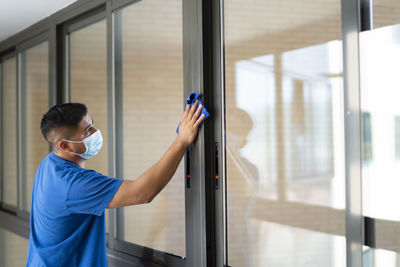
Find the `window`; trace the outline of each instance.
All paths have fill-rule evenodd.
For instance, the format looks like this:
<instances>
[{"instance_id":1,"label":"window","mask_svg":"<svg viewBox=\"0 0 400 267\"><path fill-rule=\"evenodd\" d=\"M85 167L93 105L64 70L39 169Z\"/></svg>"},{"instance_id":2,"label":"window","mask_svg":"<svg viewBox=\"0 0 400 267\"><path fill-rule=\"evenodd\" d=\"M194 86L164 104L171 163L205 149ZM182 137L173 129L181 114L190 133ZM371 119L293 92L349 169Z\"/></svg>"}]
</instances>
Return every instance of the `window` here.
<instances>
[{"instance_id":1,"label":"window","mask_svg":"<svg viewBox=\"0 0 400 267\"><path fill-rule=\"evenodd\" d=\"M18 206L17 195L17 180L18 174L17 170L18 166L17 161L17 73L16 56L3 61L2 68L2 125L5 125L2 128L2 179L3 177L2 197L3 203L9 205L16 207Z\"/></svg>"},{"instance_id":2,"label":"window","mask_svg":"<svg viewBox=\"0 0 400 267\"><path fill-rule=\"evenodd\" d=\"M70 56L69 60L70 80L70 102L82 102L87 105L89 115L94 119L94 126L100 130L103 136L103 146L98 155L87 162L86 168L93 169L104 174L108 175L108 131L107 94L107 66L106 33L106 21L102 20L73 32L69 35L69 50Z\"/></svg>"},{"instance_id":3,"label":"window","mask_svg":"<svg viewBox=\"0 0 400 267\"><path fill-rule=\"evenodd\" d=\"M24 117L25 126L23 135L25 136L24 146L23 146L26 165L25 167L25 177L22 177L23 181L23 196L24 201L22 209L30 212L31 197L33 184L36 171L41 161L49 152L49 145L43 138L40 129L40 122L43 115L49 110L49 73L48 42L44 42L22 52L22 67L26 77L22 77L23 81L23 94L24 104L22 108L25 112L25 119Z\"/></svg>"},{"instance_id":4,"label":"window","mask_svg":"<svg viewBox=\"0 0 400 267\"><path fill-rule=\"evenodd\" d=\"M287 7L276 1L253 1L245 5L239 1L226 0L224 4L225 24L226 143L227 193L227 265L232 266L346 266L345 213L345 189L344 134L341 26L341 1L322 2L318 0L308 1L306 6L300 1L289 1ZM324 225L331 225L329 233L317 230Z\"/></svg>"},{"instance_id":5,"label":"window","mask_svg":"<svg viewBox=\"0 0 400 267\"><path fill-rule=\"evenodd\" d=\"M155 0L148 0L136 3L119 11L117 15L122 17L122 36L123 94L123 136L124 178L135 179L157 161L163 154L176 137L176 129L183 111L182 48L182 1L178 0L169 1ZM149 204L129 207L124 208L123 225L123 240L147 247L185 257L185 207L183 165L183 161L167 187Z\"/></svg>"},{"instance_id":6,"label":"window","mask_svg":"<svg viewBox=\"0 0 400 267\"><path fill-rule=\"evenodd\" d=\"M89 115L93 118L95 127L101 131L103 138L103 146L98 154L87 162L85 168L93 169L108 176L108 130L107 75L107 63L106 20L101 20L78 30L74 31L69 34L69 77L70 101L83 103L87 106ZM105 213L106 227L108 233L109 217L108 208Z\"/></svg>"}]
</instances>

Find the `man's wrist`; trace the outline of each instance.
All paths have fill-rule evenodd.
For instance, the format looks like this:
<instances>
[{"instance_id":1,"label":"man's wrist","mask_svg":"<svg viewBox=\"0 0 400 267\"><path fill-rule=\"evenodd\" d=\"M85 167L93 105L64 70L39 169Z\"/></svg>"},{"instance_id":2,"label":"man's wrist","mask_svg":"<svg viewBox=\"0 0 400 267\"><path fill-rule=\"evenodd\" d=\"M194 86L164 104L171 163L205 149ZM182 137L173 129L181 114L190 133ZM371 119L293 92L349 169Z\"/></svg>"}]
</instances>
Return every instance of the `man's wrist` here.
<instances>
[{"instance_id":1,"label":"man's wrist","mask_svg":"<svg viewBox=\"0 0 400 267\"><path fill-rule=\"evenodd\" d=\"M177 142L177 145L183 149L185 149L190 145L185 142L178 136L175 141L176 144Z\"/></svg>"}]
</instances>

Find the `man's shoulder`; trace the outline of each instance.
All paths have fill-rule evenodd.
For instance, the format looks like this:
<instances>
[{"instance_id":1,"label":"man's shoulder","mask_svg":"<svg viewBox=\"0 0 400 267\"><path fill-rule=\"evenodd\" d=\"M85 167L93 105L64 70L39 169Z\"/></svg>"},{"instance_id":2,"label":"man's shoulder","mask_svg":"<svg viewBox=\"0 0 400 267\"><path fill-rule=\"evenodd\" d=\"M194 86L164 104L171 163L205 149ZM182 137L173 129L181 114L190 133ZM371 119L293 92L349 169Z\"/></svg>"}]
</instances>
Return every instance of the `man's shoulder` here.
<instances>
[{"instance_id":1,"label":"man's shoulder","mask_svg":"<svg viewBox=\"0 0 400 267\"><path fill-rule=\"evenodd\" d=\"M72 163L58 157L51 151L41 162L38 167L36 175L38 177L42 177L48 181L53 179L57 180L61 180L65 182L69 182L67 181L71 179L80 174L79 173L82 169L76 165Z\"/></svg>"}]
</instances>

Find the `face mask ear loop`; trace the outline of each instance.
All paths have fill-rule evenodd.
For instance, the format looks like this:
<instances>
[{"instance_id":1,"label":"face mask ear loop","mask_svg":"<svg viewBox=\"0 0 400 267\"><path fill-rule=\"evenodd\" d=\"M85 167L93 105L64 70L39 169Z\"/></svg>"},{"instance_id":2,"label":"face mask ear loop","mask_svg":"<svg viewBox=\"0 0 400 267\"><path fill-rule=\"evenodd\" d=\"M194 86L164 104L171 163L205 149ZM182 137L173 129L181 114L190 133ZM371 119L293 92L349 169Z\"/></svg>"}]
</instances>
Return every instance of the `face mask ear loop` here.
<instances>
[{"instance_id":1,"label":"face mask ear loop","mask_svg":"<svg viewBox=\"0 0 400 267\"><path fill-rule=\"evenodd\" d=\"M84 153L81 153L83 154L87 152L88 148L84 142L85 141L80 141L66 140L67 139L63 140L68 142L75 143L84 143L86 150ZM82 154L80 154L76 153L72 151L70 152L76 155L80 156Z\"/></svg>"}]
</instances>

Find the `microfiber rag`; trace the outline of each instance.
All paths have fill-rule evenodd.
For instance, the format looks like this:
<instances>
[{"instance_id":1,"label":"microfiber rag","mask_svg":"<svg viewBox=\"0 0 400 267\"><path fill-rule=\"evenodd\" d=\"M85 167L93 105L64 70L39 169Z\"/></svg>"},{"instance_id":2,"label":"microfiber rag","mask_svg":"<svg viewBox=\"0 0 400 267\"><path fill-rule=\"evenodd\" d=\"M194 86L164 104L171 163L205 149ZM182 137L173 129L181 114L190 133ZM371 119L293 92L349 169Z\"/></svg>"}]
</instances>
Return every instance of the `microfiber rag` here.
<instances>
[{"instance_id":1,"label":"microfiber rag","mask_svg":"<svg viewBox=\"0 0 400 267\"><path fill-rule=\"evenodd\" d=\"M200 123L199 130L201 126L206 118L208 118L210 115L204 106L200 97L198 93L196 92L192 92L187 98L186 103L191 105L189 106L192 107L193 103L197 100L199 100L198 105L198 107L201 103L203 105L200 116L203 114L206 116L201 124ZM179 132L179 130L180 122L176 130L177 135Z\"/></svg>"}]
</instances>

